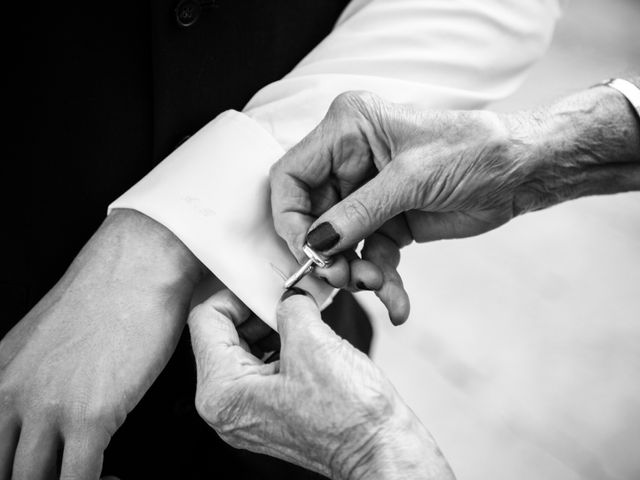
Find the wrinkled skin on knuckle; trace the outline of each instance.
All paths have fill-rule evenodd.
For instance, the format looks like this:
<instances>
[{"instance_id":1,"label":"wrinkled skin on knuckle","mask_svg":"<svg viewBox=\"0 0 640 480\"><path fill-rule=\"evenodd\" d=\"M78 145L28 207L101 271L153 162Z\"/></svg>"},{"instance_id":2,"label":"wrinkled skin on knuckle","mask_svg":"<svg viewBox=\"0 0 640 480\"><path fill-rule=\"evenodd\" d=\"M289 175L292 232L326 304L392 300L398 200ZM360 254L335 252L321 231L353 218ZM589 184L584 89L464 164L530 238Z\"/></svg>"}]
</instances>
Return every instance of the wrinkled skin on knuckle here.
<instances>
[{"instance_id":1,"label":"wrinkled skin on knuckle","mask_svg":"<svg viewBox=\"0 0 640 480\"><path fill-rule=\"evenodd\" d=\"M279 160L272 164L269 169L269 182L272 183L279 176L280 172L282 159L279 159Z\"/></svg>"},{"instance_id":2,"label":"wrinkled skin on knuckle","mask_svg":"<svg viewBox=\"0 0 640 480\"><path fill-rule=\"evenodd\" d=\"M195 408L200 417L215 429L217 425L224 420L218 416L218 412L221 410L224 399L218 392L217 394L215 388L212 389L208 388L208 384L199 379L196 391L195 400Z\"/></svg>"},{"instance_id":3,"label":"wrinkled skin on knuckle","mask_svg":"<svg viewBox=\"0 0 640 480\"><path fill-rule=\"evenodd\" d=\"M342 182L350 182L353 188L360 183L370 164L371 152L370 146L363 131L366 126L366 119L355 110L328 118L327 122L324 126L326 131L331 133L327 137L332 139L331 150L331 163L332 173L338 176Z\"/></svg>"},{"instance_id":4,"label":"wrinkled skin on knuckle","mask_svg":"<svg viewBox=\"0 0 640 480\"><path fill-rule=\"evenodd\" d=\"M205 315L206 317L207 312L206 308L203 304L199 304L194 307L191 310L188 316L188 320L187 320L190 324L190 322L198 320L201 316Z\"/></svg>"},{"instance_id":5,"label":"wrinkled skin on knuckle","mask_svg":"<svg viewBox=\"0 0 640 480\"><path fill-rule=\"evenodd\" d=\"M235 386L224 385L220 385L214 391L210 390L202 393L198 392L196 396L196 409L200 416L228 443L233 444L233 442L239 441L239 432L244 429L248 429L251 423L250 419L253 409L249 397L243 388Z\"/></svg>"},{"instance_id":6,"label":"wrinkled skin on knuckle","mask_svg":"<svg viewBox=\"0 0 640 480\"><path fill-rule=\"evenodd\" d=\"M325 117L322 122L325 131L332 131L339 132L341 137L344 133L343 128L347 127L356 123L360 114L357 99L360 93L356 92L344 92L337 96L332 102Z\"/></svg>"},{"instance_id":7,"label":"wrinkled skin on knuckle","mask_svg":"<svg viewBox=\"0 0 640 480\"><path fill-rule=\"evenodd\" d=\"M375 221L375 216L368 205L358 198L351 198L344 208L345 225L355 224L358 225L373 225Z\"/></svg>"},{"instance_id":8,"label":"wrinkled skin on knuckle","mask_svg":"<svg viewBox=\"0 0 640 480\"><path fill-rule=\"evenodd\" d=\"M284 396L284 403L280 400L278 394L273 392L263 393L265 398L252 396L248 390L240 386L235 386L232 393L227 392L221 396L222 400L216 402L214 406L208 407L217 409L212 419L207 421L214 429L221 439L233 447L247 449L251 451L279 456L278 452L289 443L283 437L281 431L288 422L288 416L291 410L288 396Z\"/></svg>"},{"instance_id":9,"label":"wrinkled skin on knuckle","mask_svg":"<svg viewBox=\"0 0 640 480\"><path fill-rule=\"evenodd\" d=\"M339 116L347 114L366 112L373 108L382 102L378 96L368 91L348 91L340 94L333 100L330 106L329 111L330 114Z\"/></svg>"},{"instance_id":10,"label":"wrinkled skin on knuckle","mask_svg":"<svg viewBox=\"0 0 640 480\"><path fill-rule=\"evenodd\" d=\"M375 166L379 171L389 160L387 140L381 127L386 120L387 105L373 93L362 91L353 91L340 94L332 103L325 119L325 126L328 131L337 132L336 141L333 147L334 157L334 169L341 177L348 178L350 173L337 167L348 168L353 172L360 171L360 177L365 166Z\"/></svg>"},{"instance_id":11,"label":"wrinkled skin on knuckle","mask_svg":"<svg viewBox=\"0 0 640 480\"><path fill-rule=\"evenodd\" d=\"M424 135L429 139L422 150L423 160L416 163L421 166L412 173L422 180L418 188L422 194L418 198L424 209L435 211L486 210L500 208L506 203L510 203L518 179L516 166L509 154L507 132L495 114L488 112L435 112L425 119L431 130Z\"/></svg>"},{"instance_id":12,"label":"wrinkled skin on knuckle","mask_svg":"<svg viewBox=\"0 0 640 480\"><path fill-rule=\"evenodd\" d=\"M199 352L204 349L199 348L200 339L200 335L196 335L192 333L192 330L200 328L199 323L200 318L204 316L206 317L205 307L201 304L194 307L189 313L187 319L187 324L190 331L190 339L194 348L194 350ZM196 354L196 360L199 358Z\"/></svg>"},{"instance_id":13,"label":"wrinkled skin on knuckle","mask_svg":"<svg viewBox=\"0 0 640 480\"><path fill-rule=\"evenodd\" d=\"M387 144L389 157L395 159L403 153L420 148L424 142L429 136L426 131L423 112L415 110L405 105L379 102L376 111L376 122L380 130L378 138L382 140Z\"/></svg>"},{"instance_id":14,"label":"wrinkled skin on knuckle","mask_svg":"<svg viewBox=\"0 0 640 480\"><path fill-rule=\"evenodd\" d=\"M414 150L403 153L397 157L386 167L387 171L387 181L392 184L381 194L389 196L386 202L392 204L398 204L396 210L399 213L412 209L421 208L424 204L424 189L423 184L420 180L423 173L421 152Z\"/></svg>"}]
</instances>

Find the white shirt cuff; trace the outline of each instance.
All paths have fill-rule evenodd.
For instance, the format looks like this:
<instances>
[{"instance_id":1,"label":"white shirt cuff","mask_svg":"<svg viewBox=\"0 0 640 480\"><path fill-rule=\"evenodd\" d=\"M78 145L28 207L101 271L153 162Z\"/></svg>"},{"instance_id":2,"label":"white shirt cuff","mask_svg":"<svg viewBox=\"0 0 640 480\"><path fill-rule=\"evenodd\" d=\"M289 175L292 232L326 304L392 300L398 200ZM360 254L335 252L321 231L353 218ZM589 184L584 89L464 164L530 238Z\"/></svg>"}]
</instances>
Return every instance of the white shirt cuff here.
<instances>
[{"instance_id":1,"label":"white shirt cuff","mask_svg":"<svg viewBox=\"0 0 640 480\"><path fill-rule=\"evenodd\" d=\"M190 138L140 181L110 205L109 210L120 208L134 209L154 219L176 234L187 247L230 289L257 315L272 327L276 328L275 309L283 288L284 279L292 274L300 266L274 230L270 207L268 181L269 168L285 151L258 123L243 114L235 111L227 111L209 123ZM309 291L320 305L328 304L335 289L308 275L300 282L300 287Z\"/></svg>"}]
</instances>

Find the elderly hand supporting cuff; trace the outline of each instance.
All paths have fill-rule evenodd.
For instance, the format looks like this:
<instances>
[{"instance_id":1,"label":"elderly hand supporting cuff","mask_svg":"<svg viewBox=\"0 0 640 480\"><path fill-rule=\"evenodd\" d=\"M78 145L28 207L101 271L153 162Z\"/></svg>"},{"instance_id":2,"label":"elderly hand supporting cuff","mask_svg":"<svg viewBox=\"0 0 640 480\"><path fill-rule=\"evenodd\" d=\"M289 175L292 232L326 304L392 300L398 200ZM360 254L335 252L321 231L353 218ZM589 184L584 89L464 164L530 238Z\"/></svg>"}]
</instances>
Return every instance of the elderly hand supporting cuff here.
<instances>
[{"instance_id":1,"label":"elderly hand supporting cuff","mask_svg":"<svg viewBox=\"0 0 640 480\"><path fill-rule=\"evenodd\" d=\"M381 372L368 358L334 333L322 320L314 300L299 289L287 290L278 306L277 318L281 339L281 358L267 365L251 354L237 332L251 315L248 309L228 290L218 292L191 312L189 324L197 366L197 384L196 403L199 414L217 431L221 438L233 446L277 457L337 479L413 479L450 479L454 476L432 438Z\"/></svg>"}]
</instances>

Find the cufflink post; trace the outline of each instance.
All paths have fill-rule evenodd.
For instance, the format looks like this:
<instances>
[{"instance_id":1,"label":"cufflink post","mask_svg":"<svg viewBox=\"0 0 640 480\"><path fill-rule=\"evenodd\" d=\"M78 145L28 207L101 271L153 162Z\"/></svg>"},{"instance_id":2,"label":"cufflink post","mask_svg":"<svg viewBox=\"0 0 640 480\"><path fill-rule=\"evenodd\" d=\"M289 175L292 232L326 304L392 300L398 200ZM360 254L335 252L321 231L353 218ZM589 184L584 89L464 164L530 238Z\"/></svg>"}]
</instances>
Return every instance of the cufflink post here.
<instances>
[{"instance_id":1,"label":"cufflink post","mask_svg":"<svg viewBox=\"0 0 640 480\"><path fill-rule=\"evenodd\" d=\"M303 247L303 252L307 255L308 259L295 273L284 282L284 288L288 289L296 285L301 279L312 271L316 267L325 268L331 265L331 259L323 256L317 252L315 252L307 243Z\"/></svg>"}]
</instances>

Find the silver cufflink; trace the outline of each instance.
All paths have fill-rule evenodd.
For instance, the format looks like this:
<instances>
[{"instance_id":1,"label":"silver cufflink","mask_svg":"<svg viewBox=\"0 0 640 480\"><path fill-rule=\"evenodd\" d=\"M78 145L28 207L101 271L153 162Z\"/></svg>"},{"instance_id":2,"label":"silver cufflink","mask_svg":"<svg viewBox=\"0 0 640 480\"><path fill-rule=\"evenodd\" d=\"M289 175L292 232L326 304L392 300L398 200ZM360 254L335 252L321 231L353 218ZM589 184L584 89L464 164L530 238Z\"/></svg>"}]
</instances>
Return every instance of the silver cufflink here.
<instances>
[{"instance_id":1,"label":"silver cufflink","mask_svg":"<svg viewBox=\"0 0 640 480\"><path fill-rule=\"evenodd\" d=\"M285 289L291 288L299 282L304 276L308 274L316 267L325 268L331 265L331 258L323 256L314 250L307 244L305 244L302 249L308 259L294 274L285 281L284 286Z\"/></svg>"}]
</instances>

